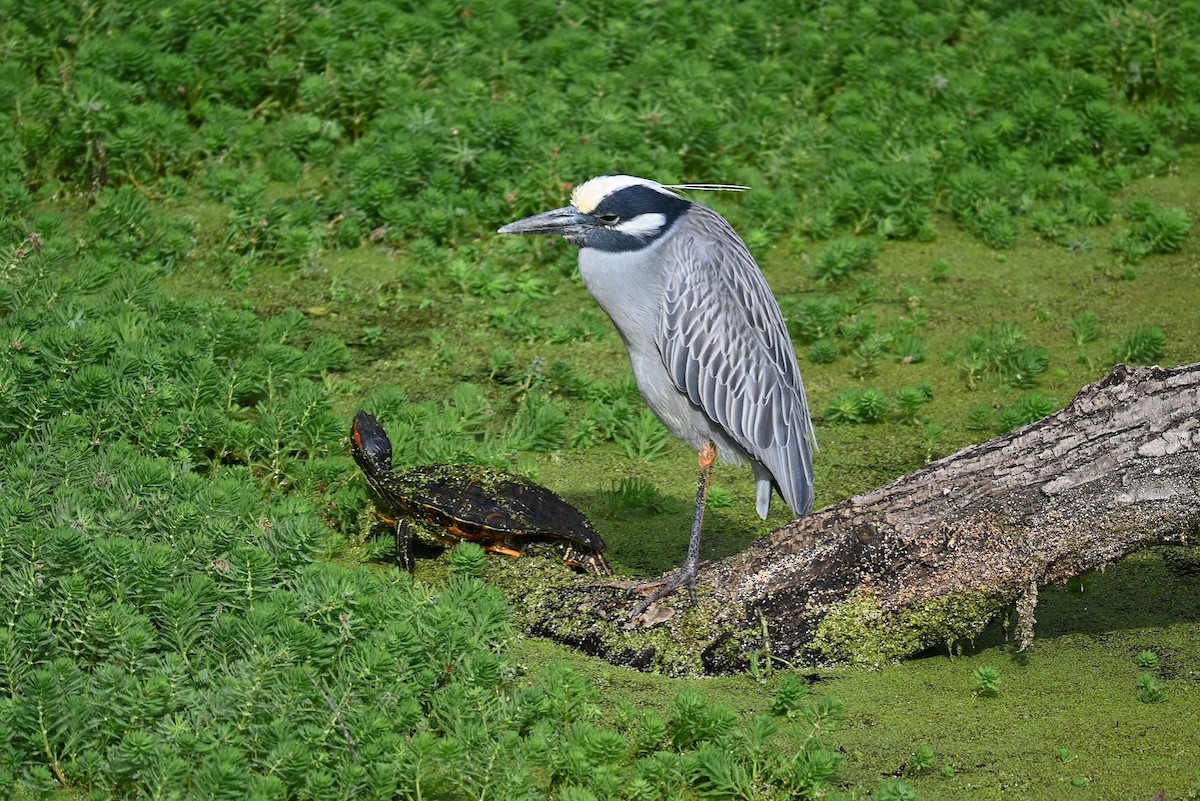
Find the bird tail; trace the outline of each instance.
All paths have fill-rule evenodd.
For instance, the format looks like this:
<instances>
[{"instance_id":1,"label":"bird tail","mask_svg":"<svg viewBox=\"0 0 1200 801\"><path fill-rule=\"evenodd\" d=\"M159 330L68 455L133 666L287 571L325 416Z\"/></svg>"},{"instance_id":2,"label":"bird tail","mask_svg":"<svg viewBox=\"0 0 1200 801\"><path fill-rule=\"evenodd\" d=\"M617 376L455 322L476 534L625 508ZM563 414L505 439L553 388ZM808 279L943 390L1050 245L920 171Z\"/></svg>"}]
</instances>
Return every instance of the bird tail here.
<instances>
[{"instance_id":1,"label":"bird tail","mask_svg":"<svg viewBox=\"0 0 1200 801\"><path fill-rule=\"evenodd\" d=\"M791 469L781 473L792 476L792 482L780 483L769 468L755 461L754 466L756 480L756 509L761 518L766 519L770 508L773 492L777 492L797 518L807 515L812 509L814 498L814 483L811 465L811 452L808 438L801 438L798 451L793 458L798 459L798 464L791 465Z\"/></svg>"}]
</instances>

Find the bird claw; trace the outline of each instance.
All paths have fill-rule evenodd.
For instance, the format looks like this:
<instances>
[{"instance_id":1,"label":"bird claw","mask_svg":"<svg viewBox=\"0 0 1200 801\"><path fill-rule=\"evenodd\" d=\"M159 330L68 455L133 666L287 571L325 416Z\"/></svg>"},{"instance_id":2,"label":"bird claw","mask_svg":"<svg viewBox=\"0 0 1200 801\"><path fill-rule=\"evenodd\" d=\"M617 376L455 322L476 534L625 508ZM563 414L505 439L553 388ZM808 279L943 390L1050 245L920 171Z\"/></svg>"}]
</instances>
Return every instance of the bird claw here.
<instances>
[{"instance_id":1,"label":"bird claw","mask_svg":"<svg viewBox=\"0 0 1200 801\"><path fill-rule=\"evenodd\" d=\"M690 600L693 605L697 604L696 587L696 579L699 567L694 565L683 569L673 575L649 582L633 587L631 591L640 593L646 590L653 590L648 597L635 607L628 617L631 619L637 617L647 610L654 603L672 593L686 583L688 585Z\"/></svg>"}]
</instances>

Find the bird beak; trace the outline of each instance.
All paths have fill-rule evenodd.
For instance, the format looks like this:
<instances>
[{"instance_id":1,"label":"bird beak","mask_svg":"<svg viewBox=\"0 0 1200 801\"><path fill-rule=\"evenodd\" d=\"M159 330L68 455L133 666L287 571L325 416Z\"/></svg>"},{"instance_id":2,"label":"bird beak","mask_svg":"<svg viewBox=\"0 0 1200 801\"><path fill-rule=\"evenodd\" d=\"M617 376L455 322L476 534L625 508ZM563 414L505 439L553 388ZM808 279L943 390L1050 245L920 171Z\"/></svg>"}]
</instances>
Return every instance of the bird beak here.
<instances>
[{"instance_id":1,"label":"bird beak","mask_svg":"<svg viewBox=\"0 0 1200 801\"><path fill-rule=\"evenodd\" d=\"M566 238L582 235L591 225L591 218L571 205L528 217L508 224L498 229L499 234L535 234L560 235Z\"/></svg>"}]
</instances>

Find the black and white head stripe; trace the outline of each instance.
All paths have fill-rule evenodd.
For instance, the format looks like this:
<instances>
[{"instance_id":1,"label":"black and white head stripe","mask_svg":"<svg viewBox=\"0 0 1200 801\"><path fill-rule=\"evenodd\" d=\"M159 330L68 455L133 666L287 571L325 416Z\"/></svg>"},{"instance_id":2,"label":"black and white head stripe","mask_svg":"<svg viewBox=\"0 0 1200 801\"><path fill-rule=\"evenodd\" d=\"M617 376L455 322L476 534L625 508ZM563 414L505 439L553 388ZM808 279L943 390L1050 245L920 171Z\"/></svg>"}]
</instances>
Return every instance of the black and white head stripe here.
<instances>
[{"instance_id":1,"label":"black and white head stripe","mask_svg":"<svg viewBox=\"0 0 1200 801\"><path fill-rule=\"evenodd\" d=\"M678 197L672 190L725 191L746 191L749 187L740 185L709 183L690 183L667 185L639 177L626 175L604 175L592 179L574 188L571 197L572 205L581 212L591 214L604 198L622 189L633 186L642 186L668 196Z\"/></svg>"},{"instance_id":2,"label":"black and white head stripe","mask_svg":"<svg viewBox=\"0 0 1200 801\"><path fill-rule=\"evenodd\" d=\"M715 184L686 184L667 186L647 179L626 175L599 176L575 188L572 194L572 206L593 221L593 226L575 242L585 247L614 252L639 250L670 230L675 221L691 207L692 203L676 194L673 189L734 188Z\"/></svg>"}]
</instances>

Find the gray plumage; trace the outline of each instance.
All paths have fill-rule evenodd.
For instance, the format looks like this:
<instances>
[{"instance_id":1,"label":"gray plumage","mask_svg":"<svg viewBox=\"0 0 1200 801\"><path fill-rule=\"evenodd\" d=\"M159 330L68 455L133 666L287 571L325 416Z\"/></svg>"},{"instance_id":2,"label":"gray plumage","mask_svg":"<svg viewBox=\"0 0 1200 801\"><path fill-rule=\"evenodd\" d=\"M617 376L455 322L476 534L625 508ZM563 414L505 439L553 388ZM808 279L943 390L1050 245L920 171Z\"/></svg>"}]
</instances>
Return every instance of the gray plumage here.
<instances>
[{"instance_id":1,"label":"gray plumage","mask_svg":"<svg viewBox=\"0 0 1200 801\"><path fill-rule=\"evenodd\" d=\"M813 498L812 445L815 439L798 365L782 314L762 274L745 245L723 218L704 205L692 204L667 235L636 252L610 252L584 247L580 254L580 271L586 287L613 321L630 352L631 363L640 391L667 428L697 450L711 439L723 461L753 464L757 485L757 512L767 517L773 484L797 517L810 512Z\"/></svg>"},{"instance_id":2,"label":"gray plumage","mask_svg":"<svg viewBox=\"0 0 1200 801\"><path fill-rule=\"evenodd\" d=\"M572 205L535 215L499 228L500 233L560 235L580 247L579 268L586 287L613 321L629 352L633 372L644 399L667 428L699 451L700 476L687 558L681 570L657 589L634 613L686 582L694 600L702 523L711 474L712 448L726 461L752 463L757 483L757 512L766 518L774 487L798 517L811 511L813 499L812 451L817 447L798 365L783 316L769 286L743 241L719 213L676 195L671 188L745 188L696 185L670 187L645 179L622 175L593 178L572 192Z\"/></svg>"}]
</instances>

